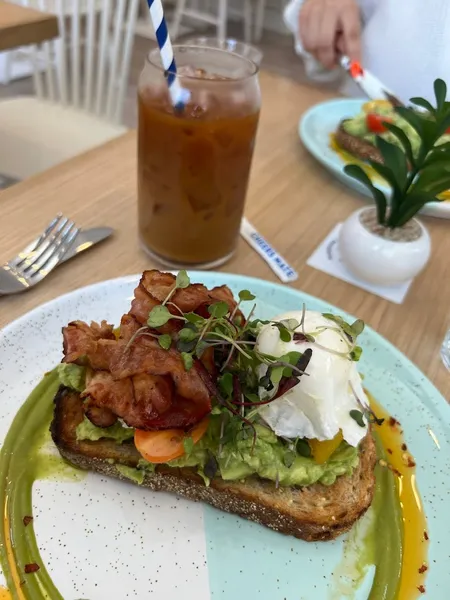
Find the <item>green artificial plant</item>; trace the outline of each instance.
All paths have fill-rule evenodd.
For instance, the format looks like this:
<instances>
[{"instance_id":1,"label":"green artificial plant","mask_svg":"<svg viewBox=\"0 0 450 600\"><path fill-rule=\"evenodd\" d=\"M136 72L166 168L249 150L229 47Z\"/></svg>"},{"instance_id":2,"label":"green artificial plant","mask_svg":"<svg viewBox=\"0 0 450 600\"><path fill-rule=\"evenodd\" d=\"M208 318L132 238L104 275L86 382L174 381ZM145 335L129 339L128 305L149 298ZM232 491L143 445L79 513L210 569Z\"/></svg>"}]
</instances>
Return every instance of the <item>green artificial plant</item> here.
<instances>
[{"instance_id":1,"label":"green artificial plant","mask_svg":"<svg viewBox=\"0 0 450 600\"><path fill-rule=\"evenodd\" d=\"M443 80L437 79L434 83L436 107L423 98L417 97L410 99L411 103L419 108L400 106L395 107L395 111L414 128L420 138L420 146L418 152L414 154L410 140L402 129L390 122L383 122L384 127L400 141L401 147L391 143L378 136L376 144L383 158L383 164L369 160L371 167L387 182L391 189L389 197L374 185L363 169L357 165L348 165L343 169L347 174L360 182L369 189L375 201L377 209L377 217L379 224L387 228L393 229L402 227L410 220L428 203L442 201L439 194L450 188L450 142L436 144L443 134L450 133L450 102L446 101L447 87Z\"/></svg>"}]
</instances>

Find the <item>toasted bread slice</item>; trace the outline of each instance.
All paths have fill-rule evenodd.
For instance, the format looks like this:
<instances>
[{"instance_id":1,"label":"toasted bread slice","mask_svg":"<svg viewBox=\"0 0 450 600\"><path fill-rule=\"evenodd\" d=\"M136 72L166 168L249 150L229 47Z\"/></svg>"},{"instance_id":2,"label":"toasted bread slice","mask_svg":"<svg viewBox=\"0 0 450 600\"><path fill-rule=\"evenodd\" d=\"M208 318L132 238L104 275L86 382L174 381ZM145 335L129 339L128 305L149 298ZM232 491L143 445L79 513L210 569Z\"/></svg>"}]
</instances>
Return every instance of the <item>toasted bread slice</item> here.
<instances>
[{"instance_id":1,"label":"toasted bread slice","mask_svg":"<svg viewBox=\"0 0 450 600\"><path fill-rule=\"evenodd\" d=\"M364 161L371 160L383 164L383 158L378 148L373 144L366 140L347 133L344 127L344 121L342 121L335 133L335 140L338 146L344 150L345 150L354 156Z\"/></svg>"},{"instance_id":2,"label":"toasted bread slice","mask_svg":"<svg viewBox=\"0 0 450 600\"><path fill-rule=\"evenodd\" d=\"M355 469L351 477L340 476L333 486L318 484L301 488L276 487L274 483L253 476L243 481L225 481L218 477L213 479L208 488L193 469L176 469L163 465L157 466L155 473L146 474L142 485L153 490L170 492L197 501L204 501L217 508L265 525L277 531L308 541L331 540L350 529L369 507L373 498L375 483L374 468L376 461L376 451L373 436L369 433L360 445L361 454L359 466ZM121 479L126 479L116 468L114 463L136 468L140 456L131 440L120 445L111 440L103 439L96 441L76 441L76 428L83 418L82 404L78 394L66 388L60 388L55 398L54 418L51 427L52 437L62 456L75 466Z\"/></svg>"}]
</instances>

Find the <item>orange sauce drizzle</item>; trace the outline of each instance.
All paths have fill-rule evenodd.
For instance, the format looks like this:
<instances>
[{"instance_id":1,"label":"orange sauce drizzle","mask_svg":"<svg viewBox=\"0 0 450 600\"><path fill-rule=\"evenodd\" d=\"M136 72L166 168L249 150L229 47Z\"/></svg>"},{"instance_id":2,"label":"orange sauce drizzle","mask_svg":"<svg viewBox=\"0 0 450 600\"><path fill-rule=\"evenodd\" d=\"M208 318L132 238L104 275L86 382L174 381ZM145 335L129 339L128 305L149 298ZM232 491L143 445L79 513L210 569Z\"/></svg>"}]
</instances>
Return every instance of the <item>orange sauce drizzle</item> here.
<instances>
[{"instance_id":1,"label":"orange sauce drizzle","mask_svg":"<svg viewBox=\"0 0 450 600\"><path fill-rule=\"evenodd\" d=\"M400 423L394 419L369 395L371 405L378 418L385 418L384 423L380 426L375 425L375 429L382 443L388 458L388 468L391 468L396 476L397 487L404 525L403 554L401 579L398 600L413 600L422 596L425 591L425 583L428 567L427 559L428 541L427 524L421 500L416 483L416 468L414 460L408 450L404 440Z\"/></svg>"}]
</instances>

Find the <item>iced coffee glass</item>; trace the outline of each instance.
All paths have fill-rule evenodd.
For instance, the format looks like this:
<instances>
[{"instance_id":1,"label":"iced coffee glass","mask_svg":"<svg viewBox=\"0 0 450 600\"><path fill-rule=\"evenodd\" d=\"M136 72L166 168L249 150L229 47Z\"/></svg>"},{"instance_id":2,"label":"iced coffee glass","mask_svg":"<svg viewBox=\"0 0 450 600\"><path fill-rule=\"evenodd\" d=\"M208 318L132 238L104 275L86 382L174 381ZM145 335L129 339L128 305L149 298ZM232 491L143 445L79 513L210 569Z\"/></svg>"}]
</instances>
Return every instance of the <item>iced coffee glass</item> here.
<instances>
[{"instance_id":1,"label":"iced coffee glass","mask_svg":"<svg viewBox=\"0 0 450 600\"><path fill-rule=\"evenodd\" d=\"M157 48L149 54L139 81L138 95L139 113L138 136L138 220L140 240L145 250L153 257L167 266L209 268L222 264L232 255L237 243L244 207L260 109L260 94L257 67L252 61L224 50L198 46L174 46L180 84L190 92L190 101L179 111L171 105L164 73Z\"/></svg>"}]
</instances>

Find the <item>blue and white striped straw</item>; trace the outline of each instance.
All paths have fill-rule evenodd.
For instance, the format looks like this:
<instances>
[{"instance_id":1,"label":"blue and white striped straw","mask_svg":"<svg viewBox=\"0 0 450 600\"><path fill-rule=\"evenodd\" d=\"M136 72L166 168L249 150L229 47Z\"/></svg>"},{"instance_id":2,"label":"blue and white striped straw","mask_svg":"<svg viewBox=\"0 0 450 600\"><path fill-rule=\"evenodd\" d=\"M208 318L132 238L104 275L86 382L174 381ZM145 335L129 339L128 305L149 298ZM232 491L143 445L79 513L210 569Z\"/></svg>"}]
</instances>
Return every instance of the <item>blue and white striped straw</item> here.
<instances>
[{"instance_id":1,"label":"blue and white striped straw","mask_svg":"<svg viewBox=\"0 0 450 600\"><path fill-rule=\"evenodd\" d=\"M155 30L157 42L159 47L163 67L165 71L169 92L173 106L178 109L183 108L190 98L190 91L181 87L177 74L176 63L175 63L173 50L168 31L167 25L165 19L161 0L147 0L150 11L151 19Z\"/></svg>"}]
</instances>

